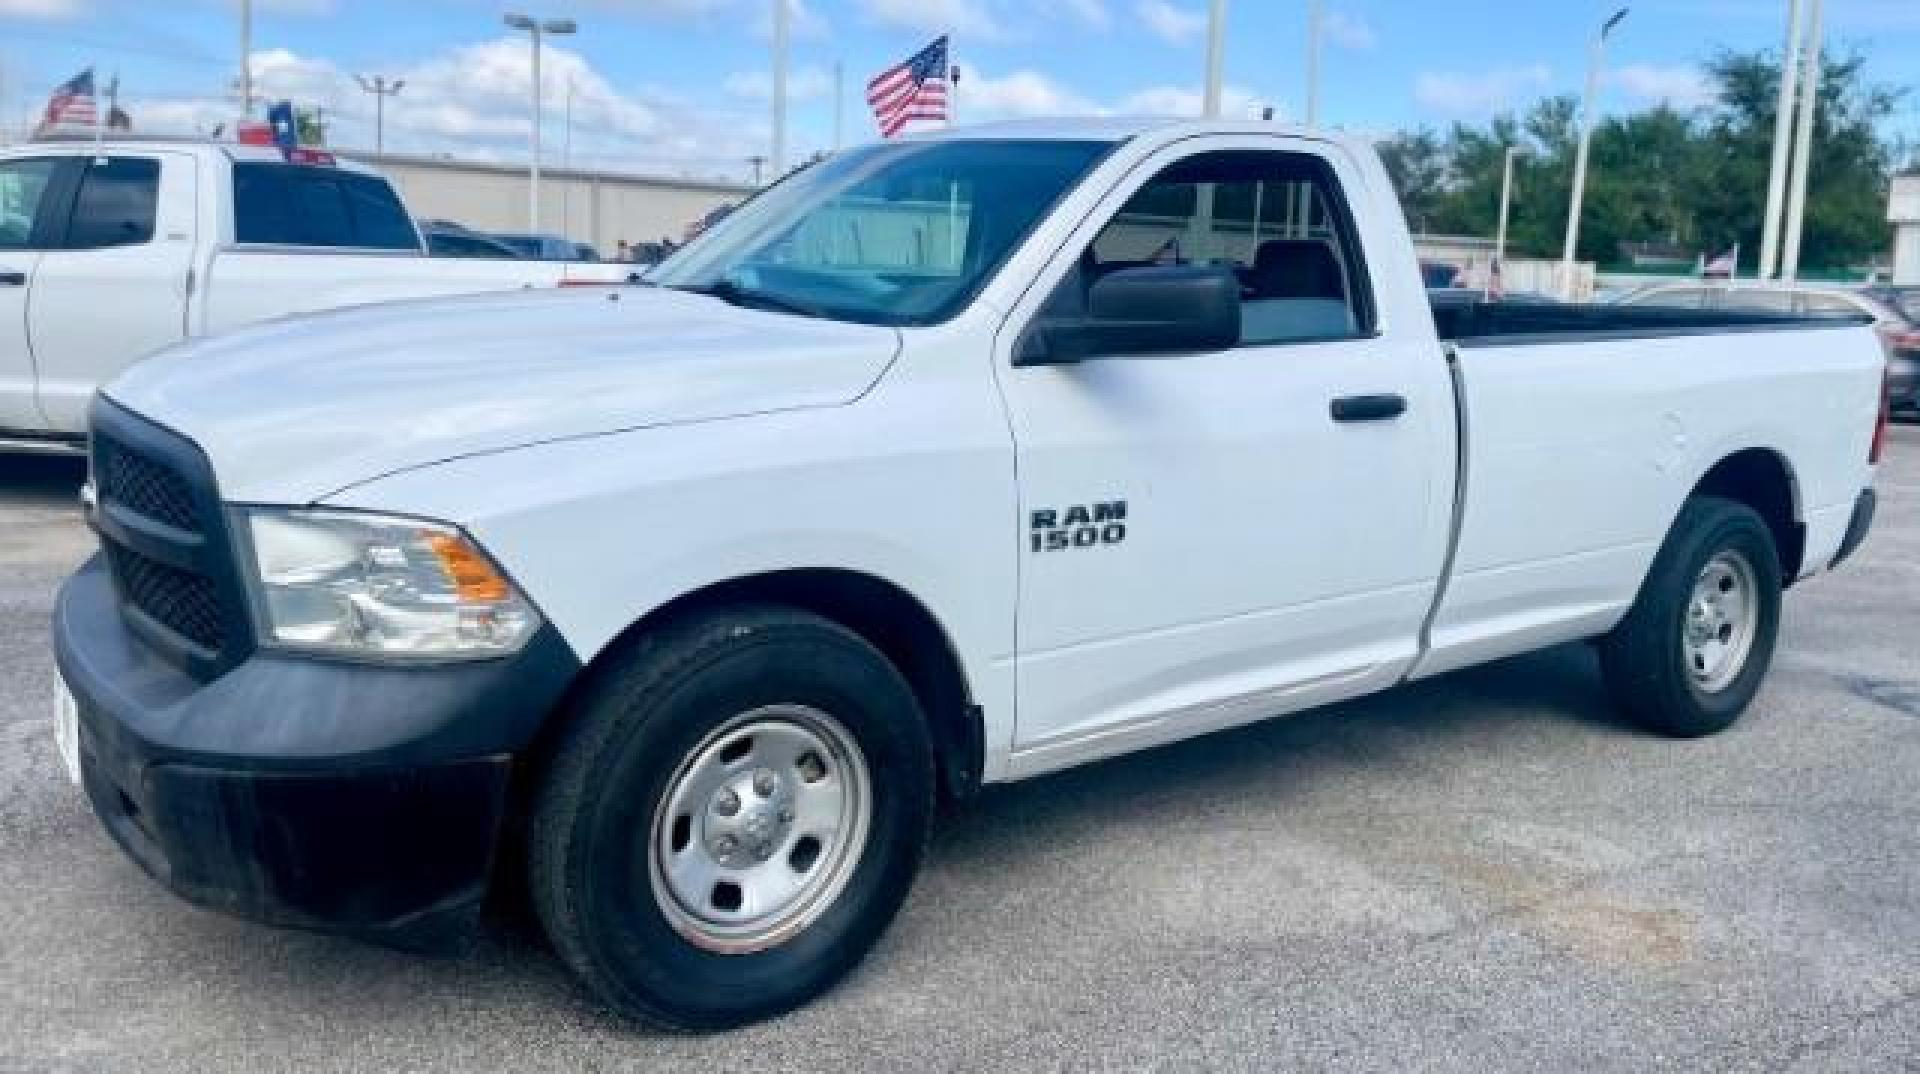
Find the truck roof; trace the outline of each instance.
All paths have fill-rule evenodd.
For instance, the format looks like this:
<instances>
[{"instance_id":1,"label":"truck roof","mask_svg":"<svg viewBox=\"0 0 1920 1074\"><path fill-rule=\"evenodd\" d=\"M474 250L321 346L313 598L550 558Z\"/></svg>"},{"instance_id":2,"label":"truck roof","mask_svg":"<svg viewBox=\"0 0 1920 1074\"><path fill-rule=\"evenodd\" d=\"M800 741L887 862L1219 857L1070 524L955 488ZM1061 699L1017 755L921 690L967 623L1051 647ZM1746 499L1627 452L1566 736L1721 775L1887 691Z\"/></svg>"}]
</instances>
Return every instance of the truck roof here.
<instances>
[{"instance_id":1,"label":"truck roof","mask_svg":"<svg viewBox=\"0 0 1920 1074\"><path fill-rule=\"evenodd\" d=\"M123 136L103 139L96 143L92 138L75 136L46 138L0 147L0 156L84 155L97 151L105 153L150 151L158 149L190 152L202 157L223 158L232 162L265 163L286 163L286 158L278 147L242 145L237 143L201 138ZM333 160L333 165L307 164L302 166L333 167L362 174L379 175L378 171L371 166L339 156L329 149L317 148Z\"/></svg>"},{"instance_id":2,"label":"truck roof","mask_svg":"<svg viewBox=\"0 0 1920 1074\"><path fill-rule=\"evenodd\" d=\"M901 140L1068 140L1120 142L1147 135L1167 139L1216 134L1273 134L1304 137L1353 145L1366 145L1366 139L1344 132L1252 119L1094 116L1026 119L973 124L947 130L935 130L908 135Z\"/></svg>"}]
</instances>

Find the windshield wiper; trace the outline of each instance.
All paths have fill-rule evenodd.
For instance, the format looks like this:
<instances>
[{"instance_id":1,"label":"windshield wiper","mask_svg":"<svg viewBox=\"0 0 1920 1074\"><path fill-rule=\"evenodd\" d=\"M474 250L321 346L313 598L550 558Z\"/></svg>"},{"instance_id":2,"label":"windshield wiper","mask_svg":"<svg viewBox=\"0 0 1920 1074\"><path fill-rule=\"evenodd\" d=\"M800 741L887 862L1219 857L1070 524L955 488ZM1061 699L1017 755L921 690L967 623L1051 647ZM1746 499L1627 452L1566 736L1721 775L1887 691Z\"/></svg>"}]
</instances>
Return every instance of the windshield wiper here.
<instances>
[{"instance_id":1,"label":"windshield wiper","mask_svg":"<svg viewBox=\"0 0 1920 1074\"><path fill-rule=\"evenodd\" d=\"M827 318L825 312L813 306L762 290L751 288L728 278L704 284L670 286L671 289L717 298L735 306L763 308L811 318Z\"/></svg>"}]
</instances>

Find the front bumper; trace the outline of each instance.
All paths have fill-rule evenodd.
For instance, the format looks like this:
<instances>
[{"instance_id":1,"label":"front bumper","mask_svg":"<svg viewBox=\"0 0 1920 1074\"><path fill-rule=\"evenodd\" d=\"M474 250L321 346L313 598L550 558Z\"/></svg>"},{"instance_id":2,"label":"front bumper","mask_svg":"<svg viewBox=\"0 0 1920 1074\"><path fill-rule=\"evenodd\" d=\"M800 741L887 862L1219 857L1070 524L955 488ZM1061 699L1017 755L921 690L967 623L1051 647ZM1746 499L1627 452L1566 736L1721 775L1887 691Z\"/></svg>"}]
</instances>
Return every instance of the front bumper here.
<instances>
[{"instance_id":1,"label":"front bumper","mask_svg":"<svg viewBox=\"0 0 1920 1074\"><path fill-rule=\"evenodd\" d=\"M80 710L81 775L90 803L112 837L147 873L192 903L272 924L349 933L405 946L443 948L472 934L505 814L512 757L526 748L580 664L549 625L514 657L468 663L404 667L335 662L258 652L204 684L164 660L124 623L109 572L96 556L62 587L54 616L55 661Z\"/></svg>"}]
</instances>

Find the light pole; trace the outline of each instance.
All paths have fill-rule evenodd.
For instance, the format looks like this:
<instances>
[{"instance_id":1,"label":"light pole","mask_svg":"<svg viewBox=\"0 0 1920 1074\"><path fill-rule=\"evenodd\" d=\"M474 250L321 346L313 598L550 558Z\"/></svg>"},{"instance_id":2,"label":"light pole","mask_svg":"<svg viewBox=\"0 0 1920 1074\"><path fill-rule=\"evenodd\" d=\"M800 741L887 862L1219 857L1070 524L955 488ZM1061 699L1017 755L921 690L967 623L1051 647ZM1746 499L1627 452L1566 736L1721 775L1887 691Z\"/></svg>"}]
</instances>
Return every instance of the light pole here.
<instances>
[{"instance_id":1,"label":"light pole","mask_svg":"<svg viewBox=\"0 0 1920 1074\"><path fill-rule=\"evenodd\" d=\"M1794 157L1789 180L1780 277L1790 282L1797 278L1802 243L1812 144L1822 72L1821 60L1823 0L1811 0L1808 14L1797 126L1793 148Z\"/></svg>"},{"instance_id":2,"label":"light pole","mask_svg":"<svg viewBox=\"0 0 1920 1074\"><path fill-rule=\"evenodd\" d=\"M789 29L790 8L787 0L773 0L772 25L771 149L770 153L772 172L776 179L785 173L787 166L787 117Z\"/></svg>"},{"instance_id":3,"label":"light pole","mask_svg":"<svg viewBox=\"0 0 1920 1074\"><path fill-rule=\"evenodd\" d=\"M1318 119L1321 46L1323 31L1323 12L1321 0L1310 0L1308 26L1308 50L1306 66L1307 77L1305 122L1309 129L1316 128Z\"/></svg>"},{"instance_id":4,"label":"light pole","mask_svg":"<svg viewBox=\"0 0 1920 1074\"><path fill-rule=\"evenodd\" d=\"M541 47L543 35L568 35L576 32L577 24L571 19L536 19L520 13L509 13L504 16L506 26L529 33L531 43L532 107L532 120L530 140L529 199L529 232L539 231L539 195L541 148L542 98L541 71Z\"/></svg>"},{"instance_id":5,"label":"light pole","mask_svg":"<svg viewBox=\"0 0 1920 1074\"><path fill-rule=\"evenodd\" d=\"M1218 118L1221 108L1226 0L1211 0L1209 16L1204 89L1203 115L1208 118Z\"/></svg>"},{"instance_id":6,"label":"light pole","mask_svg":"<svg viewBox=\"0 0 1920 1074\"><path fill-rule=\"evenodd\" d=\"M387 98L399 94L405 83L404 79L395 79L390 82L382 75L375 75L371 77L356 75L356 81L363 90L376 96L376 154L384 153L384 105Z\"/></svg>"},{"instance_id":7,"label":"light pole","mask_svg":"<svg viewBox=\"0 0 1920 1074\"><path fill-rule=\"evenodd\" d=\"M1604 48L1611 31L1628 15L1628 9L1623 7L1614 13L1604 24L1593 42L1589 69L1583 98L1580 137L1576 154L1563 256L1561 279L1562 297L1570 301L1573 296L1573 274L1590 145L1595 116L1596 98L1604 62Z\"/></svg>"},{"instance_id":8,"label":"light pole","mask_svg":"<svg viewBox=\"0 0 1920 1074\"><path fill-rule=\"evenodd\" d=\"M1504 163L1495 249L1495 263L1503 265L1507 240L1510 205L1516 158L1527 151L1523 146L1507 146L1504 155Z\"/></svg>"},{"instance_id":9,"label":"light pole","mask_svg":"<svg viewBox=\"0 0 1920 1074\"><path fill-rule=\"evenodd\" d=\"M1763 228L1758 277L1763 280L1773 278L1778 263L1782 203L1785 196L1789 151L1793 134L1793 116L1802 26L1801 0L1789 0L1787 37L1782 60Z\"/></svg>"}]
</instances>

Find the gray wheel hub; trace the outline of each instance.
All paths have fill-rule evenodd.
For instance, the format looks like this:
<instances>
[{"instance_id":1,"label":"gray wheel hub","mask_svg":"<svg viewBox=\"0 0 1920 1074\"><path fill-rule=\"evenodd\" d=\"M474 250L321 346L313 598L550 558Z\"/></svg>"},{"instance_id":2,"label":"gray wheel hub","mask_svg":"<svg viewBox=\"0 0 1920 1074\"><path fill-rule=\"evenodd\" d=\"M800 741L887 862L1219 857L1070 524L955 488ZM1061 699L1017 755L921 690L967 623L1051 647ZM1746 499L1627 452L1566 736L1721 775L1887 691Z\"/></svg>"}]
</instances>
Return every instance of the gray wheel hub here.
<instances>
[{"instance_id":1,"label":"gray wheel hub","mask_svg":"<svg viewBox=\"0 0 1920 1074\"><path fill-rule=\"evenodd\" d=\"M723 953L749 953L772 947L807 927L832 905L859 862L871 821L872 791L866 761L853 737L839 721L816 708L778 704L739 714L708 735L681 763L656 810L649 838L649 873L654 900L678 933L699 947Z\"/></svg>"},{"instance_id":2,"label":"gray wheel hub","mask_svg":"<svg viewBox=\"0 0 1920 1074\"><path fill-rule=\"evenodd\" d=\"M1761 606L1757 574L1744 554L1734 549L1722 549L1708 560L1695 582L1682 630L1683 657L1695 687L1712 694L1727 688L1745 668L1757 634Z\"/></svg>"}]
</instances>

